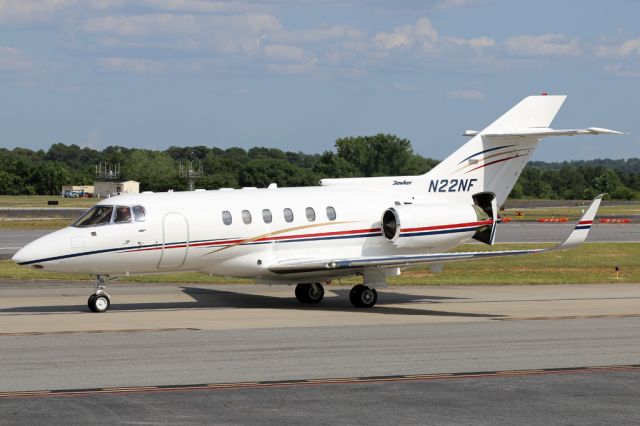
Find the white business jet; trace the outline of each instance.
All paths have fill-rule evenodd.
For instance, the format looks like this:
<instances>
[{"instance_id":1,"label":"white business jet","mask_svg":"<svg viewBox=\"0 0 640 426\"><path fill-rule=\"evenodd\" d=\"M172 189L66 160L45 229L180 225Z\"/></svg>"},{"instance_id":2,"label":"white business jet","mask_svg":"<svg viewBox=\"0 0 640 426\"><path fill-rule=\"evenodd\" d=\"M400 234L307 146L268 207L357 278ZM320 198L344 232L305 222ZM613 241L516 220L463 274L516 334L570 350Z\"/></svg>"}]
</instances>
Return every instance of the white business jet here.
<instances>
[{"instance_id":1,"label":"white business jet","mask_svg":"<svg viewBox=\"0 0 640 426\"><path fill-rule=\"evenodd\" d=\"M110 306L110 296L104 291L106 281L121 276L187 271L235 277L251 277L260 283L296 285L294 294L301 303L319 303L324 297L323 284L347 275L361 275L364 281L350 290L350 302L357 307L373 307L377 300L376 288L386 287L386 277L400 275L402 268L416 264L435 264L438 268L443 262L538 253L545 249L480 252L447 252L452 248L474 239L490 245L494 243L498 212L540 140L550 136L617 134L621 132L598 128L555 130L548 127L567 97L542 95L527 97L482 131L467 131L470 140L428 173L418 176L324 179L315 187L279 188L274 184L264 189L248 188L185 192L146 193L116 196L99 202L68 227L42 237L22 248L12 259L19 264L47 271L88 273L97 276L96 289L87 302L92 312L106 312ZM585 241L601 199L600 195L593 202L568 238L553 250L573 247Z\"/></svg>"}]
</instances>

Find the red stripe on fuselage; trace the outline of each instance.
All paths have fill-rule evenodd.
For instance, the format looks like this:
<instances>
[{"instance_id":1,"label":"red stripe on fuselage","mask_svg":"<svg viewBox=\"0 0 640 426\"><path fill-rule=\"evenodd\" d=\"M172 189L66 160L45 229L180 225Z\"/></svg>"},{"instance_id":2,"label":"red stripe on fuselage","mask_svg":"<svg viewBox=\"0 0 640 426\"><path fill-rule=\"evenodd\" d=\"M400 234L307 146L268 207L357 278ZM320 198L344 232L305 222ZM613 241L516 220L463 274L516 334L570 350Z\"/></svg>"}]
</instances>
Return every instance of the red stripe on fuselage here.
<instances>
[{"instance_id":1,"label":"red stripe on fuselage","mask_svg":"<svg viewBox=\"0 0 640 426\"><path fill-rule=\"evenodd\" d=\"M449 225L443 225L424 227L411 228L407 228L401 229L401 232L410 232L423 231L434 230L451 229L467 227L488 225L492 224L493 221L490 219L485 221L464 223Z\"/></svg>"},{"instance_id":2,"label":"red stripe on fuselage","mask_svg":"<svg viewBox=\"0 0 640 426\"><path fill-rule=\"evenodd\" d=\"M497 160L490 162L472 169L466 172L465 173L465 174L476 170L479 169L495 164L512 159L519 157L516 155L514 156L513 156Z\"/></svg>"},{"instance_id":3,"label":"red stripe on fuselage","mask_svg":"<svg viewBox=\"0 0 640 426\"><path fill-rule=\"evenodd\" d=\"M380 233L380 229L376 228L370 228L366 229L350 230L318 233L266 237L255 240L247 239L238 239L191 243L192 244L176 244L164 246L148 247L147 248L123 250L122 252L139 252L165 249L208 246L207 247L224 245L241 244L244 242L264 242L288 240L295 240L299 239L336 236L357 235L369 233ZM410 232L432 230L452 229L475 226L491 225L492 220L486 220L486 221L434 226L414 228L402 229L401 232Z\"/></svg>"}]
</instances>

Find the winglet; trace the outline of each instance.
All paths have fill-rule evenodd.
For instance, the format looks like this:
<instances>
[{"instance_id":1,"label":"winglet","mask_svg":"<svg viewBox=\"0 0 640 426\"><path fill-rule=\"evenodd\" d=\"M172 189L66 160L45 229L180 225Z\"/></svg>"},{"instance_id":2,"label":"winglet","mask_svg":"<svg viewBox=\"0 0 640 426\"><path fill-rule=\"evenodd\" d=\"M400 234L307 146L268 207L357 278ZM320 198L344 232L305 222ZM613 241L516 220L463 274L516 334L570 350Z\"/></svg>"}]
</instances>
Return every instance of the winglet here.
<instances>
[{"instance_id":1,"label":"winglet","mask_svg":"<svg viewBox=\"0 0 640 426\"><path fill-rule=\"evenodd\" d=\"M576 226L569 236L560 244L553 249L555 250L562 250L572 248L581 244L586 240L592 224L604 194L596 196L584 214L579 220Z\"/></svg>"}]
</instances>

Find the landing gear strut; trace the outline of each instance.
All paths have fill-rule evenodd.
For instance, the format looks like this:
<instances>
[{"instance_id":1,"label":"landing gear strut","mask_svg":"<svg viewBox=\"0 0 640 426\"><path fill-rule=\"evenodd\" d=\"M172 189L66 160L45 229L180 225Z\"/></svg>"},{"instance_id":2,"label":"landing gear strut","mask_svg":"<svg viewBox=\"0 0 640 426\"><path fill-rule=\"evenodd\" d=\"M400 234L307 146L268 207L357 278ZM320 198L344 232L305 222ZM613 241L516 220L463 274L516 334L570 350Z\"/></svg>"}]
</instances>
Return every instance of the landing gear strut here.
<instances>
[{"instance_id":1,"label":"landing gear strut","mask_svg":"<svg viewBox=\"0 0 640 426\"><path fill-rule=\"evenodd\" d=\"M94 293L88 299L88 307L91 312L101 313L105 312L109 309L110 305L110 298L108 294L104 291L105 285L105 280L103 276L98 275L96 278L96 289Z\"/></svg>"},{"instance_id":2,"label":"landing gear strut","mask_svg":"<svg viewBox=\"0 0 640 426\"><path fill-rule=\"evenodd\" d=\"M302 303L319 303L323 299L324 295L324 290L323 286L319 283L306 283L302 284L299 284L296 286L295 293L297 299Z\"/></svg>"},{"instance_id":3,"label":"landing gear strut","mask_svg":"<svg viewBox=\"0 0 640 426\"><path fill-rule=\"evenodd\" d=\"M366 308L370 308L374 306L377 301L377 292L374 288L370 288L361 284L358 284L352 288L349 295L350 301L353 306L357 307Z\"/></svg>"}]
</instances>

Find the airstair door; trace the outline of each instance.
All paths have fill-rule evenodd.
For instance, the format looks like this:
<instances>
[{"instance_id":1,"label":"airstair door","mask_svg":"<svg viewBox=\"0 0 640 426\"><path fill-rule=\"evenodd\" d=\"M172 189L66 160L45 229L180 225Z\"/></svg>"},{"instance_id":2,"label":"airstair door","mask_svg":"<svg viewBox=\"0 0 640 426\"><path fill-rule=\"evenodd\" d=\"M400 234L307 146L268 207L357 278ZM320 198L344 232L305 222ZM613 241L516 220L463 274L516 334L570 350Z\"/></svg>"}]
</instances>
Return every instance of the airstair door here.
<instances>
[{"instance_id":1,"label":"airstair door","mask_svg":"<svg viewBox=\"0 0 640 426\"><path fill-rule=\"evenodd\" d=\"M182 214L175 212L171 212L166 214L163 220L163 242L160 260L158 265L158 269L173 269L180 268L185 262L188 253L189 245L189 228L187 220Z\"/></svg>"}]
</instances>

